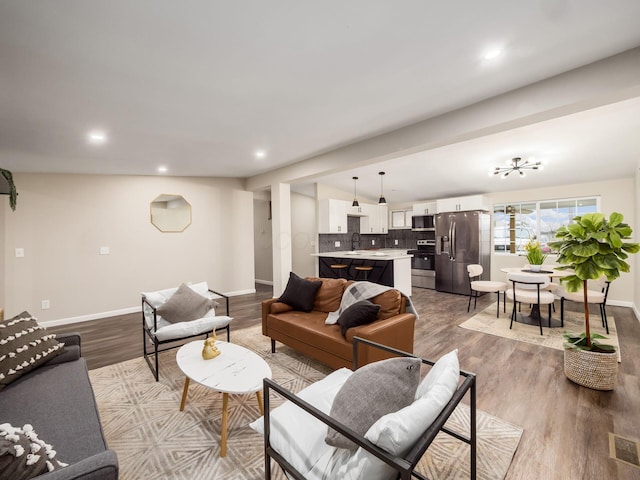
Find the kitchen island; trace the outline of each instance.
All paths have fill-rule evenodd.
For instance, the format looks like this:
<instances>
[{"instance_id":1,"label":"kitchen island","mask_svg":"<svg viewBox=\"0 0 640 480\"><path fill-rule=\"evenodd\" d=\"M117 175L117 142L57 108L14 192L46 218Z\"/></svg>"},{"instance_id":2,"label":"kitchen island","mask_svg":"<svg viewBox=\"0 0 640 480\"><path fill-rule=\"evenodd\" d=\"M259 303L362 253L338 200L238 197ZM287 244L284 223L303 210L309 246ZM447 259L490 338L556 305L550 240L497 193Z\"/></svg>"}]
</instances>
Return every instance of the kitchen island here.
<instances>
[{"instance_id":1,"label":"kitchen island","mask_svg":"<svg viewBox=\"0 0 640 480\"><path fill-rule=\"evenodd\" d=\"M326 278L337 278L341 277L351 280L364 280L363 275L355 270L355 266L370 266L374 268L368 273L368 281L392 287L397 289L407 296L411 296L411 261L412 255L406 253L406 250L394 249L379 249L377 250L359 250L316 253L311 255L319 257L319 276ZM339 271L330 267L335 264L344 264L348 267Z\"/></svg>"}]
</instances>

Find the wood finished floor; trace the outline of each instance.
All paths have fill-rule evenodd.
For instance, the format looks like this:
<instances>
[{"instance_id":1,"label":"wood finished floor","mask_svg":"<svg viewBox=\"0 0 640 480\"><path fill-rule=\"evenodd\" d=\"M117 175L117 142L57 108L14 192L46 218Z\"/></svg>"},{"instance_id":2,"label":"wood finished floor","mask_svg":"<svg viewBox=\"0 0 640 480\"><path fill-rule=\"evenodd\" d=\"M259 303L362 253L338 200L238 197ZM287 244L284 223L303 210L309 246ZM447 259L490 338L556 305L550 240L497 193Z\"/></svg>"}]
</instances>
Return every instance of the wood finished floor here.
<instances>
[{"instance_id":1,"label":"wood finished floor","mask_svg":"<svg viewBox=\"0 0 640 480\"><path fill-rule=\"evenodd\" d=\"M607 307L608 314L615 317L622 354L617 386L613 392L599 392L580 387L567 380L563 373L563 353L556 350L462 329L457 326L475 313L467 313L467 301L465 297L421 289L414 289L413 301L420 316L416 326L415 353L433 360L454 348L458 348L461 368L477 373L477 392L478 408L524 428L523 436L506 480L525 479L622 479L640 479L640 470L610 459L608 448L608 431L633 439L640 439L640 323L629 308ZM142 356L141 314L132 314L52 328L57 333L75 331L82 335L83 353L91 369ZM271 296L271 287L256 284L257 293L230 298L230 310L233 317L232 336L241 334L241 329L260 323L260 301ZM478 311L494 302L495 297L487 295L478 300Z\"/></svg>"}]
</instances>

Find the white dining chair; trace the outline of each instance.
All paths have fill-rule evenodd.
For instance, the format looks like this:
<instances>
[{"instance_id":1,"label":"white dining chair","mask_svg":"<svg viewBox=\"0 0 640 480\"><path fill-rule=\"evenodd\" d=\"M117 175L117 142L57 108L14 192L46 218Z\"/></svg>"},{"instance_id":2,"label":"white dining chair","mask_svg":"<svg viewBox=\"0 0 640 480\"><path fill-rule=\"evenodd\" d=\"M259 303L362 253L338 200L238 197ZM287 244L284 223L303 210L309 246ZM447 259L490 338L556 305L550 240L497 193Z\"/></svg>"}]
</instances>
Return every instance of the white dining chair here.
<instances>
[{"instance_id":1,"label":"white dining chair","mask_svg":"<svg viewBox=\"0 0 640 480\"><path fill-rule=\"evenodd\" d=\"M606 304L610 283L604 275L596 280L589 280L587 284L587 302L591 304L598 304L602 321L602 325L605 329L607 334L609 334L609 330L606 312ZM584 302L584 290L581 289L576 292L567 292L563 286L556 292L560 298L561 314L561 325L564 326L564 301L571 301L582 305Z\"/></svg>"},{"instance_id":2,"label":"white dining chair","mask_svg":"<svg viewBox=\"0 0 640 480\"><path fill-rule=\"evenodd\" d=\"M507 278L512 286L506 290L506 297L513 301L513 308L511 316L510 330L517 315L517 304L523 303L532 305L532 317L538 316L540 330L540 334L543 335L542 324L542 320L539 309L541 305L548 305L548 320L549 328L551 325L551 305L554 303L555 297L553 293L545 289L551 283L548 275L544 274L520 273L508 273Z\"/></svg>"},{"instance_id":3,"label":"white dining chair","mask_svg":"<svg viewBox=\"0 0 640 480\"><path fill-rule=\"evenodd\" d=\"M468 313L470 310L471 299L474 298L474 309L475 311L478 296L482 293L497 293L497 316L499 319L500 292L503 292L503 308L506 314L506 299L504 295L507 289L507 285L506 282L486 280L480 280L483 273L483 269L482 265L476 264L469 264L467 268L469 280L470 294L469 292Z\"/></svg>"}]
</instances>

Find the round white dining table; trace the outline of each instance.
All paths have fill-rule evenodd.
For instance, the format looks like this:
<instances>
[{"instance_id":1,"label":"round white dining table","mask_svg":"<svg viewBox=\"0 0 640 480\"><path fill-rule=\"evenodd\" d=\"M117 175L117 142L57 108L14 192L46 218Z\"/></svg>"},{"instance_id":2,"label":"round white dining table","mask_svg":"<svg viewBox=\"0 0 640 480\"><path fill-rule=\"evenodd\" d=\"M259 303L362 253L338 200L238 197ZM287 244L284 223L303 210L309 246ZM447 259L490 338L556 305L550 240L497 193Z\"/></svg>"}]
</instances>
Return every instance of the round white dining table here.
<instances>
[{"instance_id":1,"label":"round white dining table","mask_svg":"<svg viewBox=\"0 0 640 480\"><path fill-rule=\"evenodd\" d=\"M551 279L565 277L573 274L569 271L556 269L552 266L542 265L540 272L535 272L530 269L521 267L505 267L500 269L501 272L506 273L534 274L538 275L541 274L549 276ZM535 304L531 306L531 311L529 315L520 315L521 319L519 323L523 323L531 325L539 325L541 321L540 305ZM562 326L561 322L552 318L551 317L548 323L549 327L558 327ZM515 321L518 321L517 316Z\"/></svg>"}]
</instances>

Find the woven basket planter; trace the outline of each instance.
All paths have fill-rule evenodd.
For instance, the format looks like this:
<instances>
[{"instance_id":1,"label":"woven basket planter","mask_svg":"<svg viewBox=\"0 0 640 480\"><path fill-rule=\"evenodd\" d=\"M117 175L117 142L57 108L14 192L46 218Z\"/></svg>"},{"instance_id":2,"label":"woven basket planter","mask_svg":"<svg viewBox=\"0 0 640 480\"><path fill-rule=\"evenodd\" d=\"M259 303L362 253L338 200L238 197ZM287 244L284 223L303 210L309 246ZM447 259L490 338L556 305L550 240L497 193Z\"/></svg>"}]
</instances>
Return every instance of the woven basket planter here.
<instances>
[{"instance_id":1,"label":"woven basket planter","mask_svg":"<svg viewBox=\"0 0 640 480\"><path fill-rule=\"evenodd\" d=\"M617 378L618 364L618 357L617 353L604 353L588 351L577 349L564 349L564 371L566 376L575 383L588 388L599 390L612 390L615 386Z\"/></svg>"}]
</instances>

